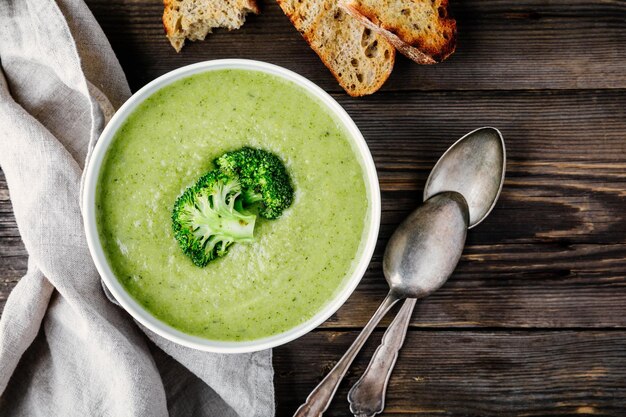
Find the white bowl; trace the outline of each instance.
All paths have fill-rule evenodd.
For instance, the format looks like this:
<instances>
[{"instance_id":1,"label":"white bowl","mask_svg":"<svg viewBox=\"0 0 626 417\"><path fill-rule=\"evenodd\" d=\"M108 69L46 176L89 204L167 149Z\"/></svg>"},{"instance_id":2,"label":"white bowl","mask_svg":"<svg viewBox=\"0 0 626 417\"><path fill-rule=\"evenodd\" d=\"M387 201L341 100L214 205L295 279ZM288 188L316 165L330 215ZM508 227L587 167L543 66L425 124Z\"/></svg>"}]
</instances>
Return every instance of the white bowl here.
<instances>
[{"instance_id":1,"label":"white bowl","mask_svg":"<svg viewBox=\"0 0 626 417\"><path fill-rule=\"evenodd\" d=\"M379 230L381 206L378 178L371 155L364 139L356 125L345 111L333 98L320 88L300 75L278 66L258 61L238 59L225 59L198 63L180 68L158 77L135 93L116 113L103 131L93 152L87 170L84 184L83 203L83 216L88 245L95 264L106 286L121 306L137 321L155 333L167 339L185 346L205 351L224 353L234 353L251 352L273 347L286 343L307 333L325 321L341 307L359 283L372 257ZM216 341L186 334L155 318L127 293L114 274L107 260L97 232L95 202L97 181L104 157L118 129L139 104L158 90L179 79L198 73L224 69L241 69L259 71L277 76L296 84L323 103L344 127L353 145L353 149L359 154L366 176L366 185L369 202L369 222L366 226L367 233L359 255L358 263L350 277L343 282L342 286L335 295L315 316L303 323L282 333L251 341Z\"/></svg>"}]
</instances>

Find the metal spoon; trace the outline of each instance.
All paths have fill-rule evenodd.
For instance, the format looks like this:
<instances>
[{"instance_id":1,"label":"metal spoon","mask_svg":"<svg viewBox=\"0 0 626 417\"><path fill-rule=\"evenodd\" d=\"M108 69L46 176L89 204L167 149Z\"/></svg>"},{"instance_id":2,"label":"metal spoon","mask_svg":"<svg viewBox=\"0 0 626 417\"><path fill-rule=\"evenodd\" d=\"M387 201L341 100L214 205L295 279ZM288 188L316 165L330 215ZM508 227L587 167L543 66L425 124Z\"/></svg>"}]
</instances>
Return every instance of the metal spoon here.
<instances>
[{"instance_id":1,"label":"metal spoon","mask_svg":"<svg viewBox=\"0 0 626 417\"><path fill-rule=\"evenodd\" d=\"M469 229L482 222L494 207L503 185L506 155L503 138L497 129L487 127L475 130L462 137L449 148L439 160L431 172L427 181L424 193L425 200L439 192L453 190L462 194L468 203L469 209ZM381 344L375 352L365 372L350 390L348 396L351 412L358 417L371 417L383 411L386 388L400 349L404 341L413 310L417 299L408 299L383 336Z\"/></svg>"},{"instance_id":2,"label":"metal spoon","mask_svg":"<svg viewBox=\"0 0 626 417\"><path fill-rule=\"evenodd\" d=\"M423 198L425 200L443 191L455 191L462 194L467 201L470 213L469 229L470 229L483 221L492 210L496 203L503 186L506 166L506 151L503 137L498 129L491 127L483 127L468 133L455 142L440 158L430 173L425 186Z\"/></svg>"},{"instance_id":3,"label":"metal spoon","mask_svg":"<svg viewBox=\"0 0 626 417\"><path fill-rule=\"evenodd\" d=\"M390 239L383 258L383 272L390 287L390 291L376 312L344 355L329 373L312 392L304 403L295 413L295 417L320 416L328 408L337 388L355 357L379 321L397 301L407 298L422 298L437 290L447 279L454 269L462 253L469 220L467 203L461 194L452 191L438 194L430 198L418 208L399 226Z\"/></svg>"}]
</instances>

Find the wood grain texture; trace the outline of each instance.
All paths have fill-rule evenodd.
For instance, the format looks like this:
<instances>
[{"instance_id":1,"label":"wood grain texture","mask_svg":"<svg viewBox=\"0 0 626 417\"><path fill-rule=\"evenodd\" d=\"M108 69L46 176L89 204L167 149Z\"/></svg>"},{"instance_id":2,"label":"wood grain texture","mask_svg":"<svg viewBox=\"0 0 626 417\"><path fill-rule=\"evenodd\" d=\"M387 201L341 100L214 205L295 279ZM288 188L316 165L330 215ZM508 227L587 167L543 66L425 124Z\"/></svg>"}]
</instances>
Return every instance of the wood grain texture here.
<instances>
[{"instance_id":1,"label":"wood grain texture","mask_svg":"<svg viewBox=\"0 0 626 417\"><path fill-rule=\"evenodd\" d=\"M564 247L556 245L482 245L467 247L456 271L442 288L426 299L418 302L411 323L412 327L443 327L447 328L498 327L561 328L625 327L624 317L626 313L626 263L624 259L626 245L579 245ZM381 272L381 259L375 259L356 291L344 305L323 327L362 328L388 291ZM386 318L382 324L387 325L390 319Z\"/></svg>"},{"instance_id":2,"label":"wood grain texture","mask_svg":"<svg viewBox=\"0 0 626 417\"><path fill-rule=\"evenodd\" d=\"M412 90L491 89L535 89L626 88L626 74L623 67L626 58L626 33L623 29L626 19L626 4L622 1L552 1L547 4L539 0L518 2L474 0L450 2L458 23L459 39L456 53L442 64L434 66L419 66L400 56L395 71L381 91ZM162 9L159 0L87 0L88 4L104 29L125 69L132 88L136 89L157 76L183 65L208 59L238 57L264 60L296 71L330 91L340 91L335 80L272 0L261 2L262 12L259 16L251 16L240 31L218 31L202 42L190 43L177 55L165 37L160 20Z\"/></svg>"},{"instance_id":3,"label":"wood grain texture","mask_svg":"<svg viewBox=\"0 0 626 417\"><path fill-rule=\"evenodd\" d=\"M14 219L7 186L4 174L0 169L0 315L4 307L8 295L16 284L26 271L27 263L27 255Z\"/></svg>"},{"instance_id":4,"label":"wood grain texture","mask_svg":"<svg viewBox=\"0 0 626 417\"><path fill-rule=\"evenodd\" d=\"M623 365L626 360L626 332L620 331L490 332L411 331L408 336L389 384L385 416L537 416L570 415L621 416L626 408L626 369ZM283 395L278 398L278 416L290 416L354 339L357 332L329 331L310 333L296 341L275 350L276 375L275 380L277 391ZM360 377L383 332L377 332L356 361L339 390L325 417L350 415L346 399L349 388Z\"/></svg>"},{"instance_id":5,"label":"wood grain texture","mask_svg":"<svg viewBox=\"0 0 626 417\"><path fill-rule=\"evenodd\" d=\"M419 304L413 320L413 326L458 326L587 327L624 326L622 318L626 312L626 269L624 247L626 230L626 96L622 91L587 91L528 91L520 92L394 93L357 103L337 96L365 133L378 168L383 192L383 214L379 244L372 264L357 292L327 325L345 327L362 326L386 291L380 267L385 242L396 226L421 200L421 192L428 173L441 153L458 137L477 126L489 124L499 127L506 138L508 157L507 178L498 206L485 222L469 233L467 248L457 271L442 289Z\"/></svg>"}]
</instances>

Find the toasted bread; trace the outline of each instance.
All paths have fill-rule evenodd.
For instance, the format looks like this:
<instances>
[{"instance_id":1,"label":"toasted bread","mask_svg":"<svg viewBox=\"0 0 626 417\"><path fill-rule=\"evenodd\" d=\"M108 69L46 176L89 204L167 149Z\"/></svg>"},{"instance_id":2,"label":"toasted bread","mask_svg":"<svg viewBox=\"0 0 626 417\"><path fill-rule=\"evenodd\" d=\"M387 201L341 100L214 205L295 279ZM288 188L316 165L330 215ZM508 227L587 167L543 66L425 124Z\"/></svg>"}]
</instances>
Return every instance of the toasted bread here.
<instances>
[{"instance_id":1,"label":"toasted bread","mask_svg":"<svg viewBox=\"0 0 626 417\"><path fill-rule=\"evenodd\" d=\"M187 39L194 41L203 39L216 28L236 29L242 26L245 21L246 15L250 12L258 14L259 8L255 0L164 0L163 24L168 38L175 50L179 52Z\"/></svg>"},{"instance_id":2,"label":"toasted bread","mask_svg":"<svg viewBox=\"0 0 626 417\"><path fill-rule=\"evenodd\" d=\"M456 45L456 22L450 15L448 8L448 0L348 0L340 6L368 27L384 36L402 53L419 64L430 64L441 62L454 52Z\"/></svg>"},{"instance_id":3,"label":"toasted bread","mask_svg":"<svg viewBox=\"0 0 626 417\"><path fill-rule=\"evenodd\" d=\"M338 7L337 0L277 0L283 11L332 73L345 91L352 96L361 96L373 93L381 87L390 75L395 59L395 49L384 37L376 34Z\"/></svg>"}]
</instances>

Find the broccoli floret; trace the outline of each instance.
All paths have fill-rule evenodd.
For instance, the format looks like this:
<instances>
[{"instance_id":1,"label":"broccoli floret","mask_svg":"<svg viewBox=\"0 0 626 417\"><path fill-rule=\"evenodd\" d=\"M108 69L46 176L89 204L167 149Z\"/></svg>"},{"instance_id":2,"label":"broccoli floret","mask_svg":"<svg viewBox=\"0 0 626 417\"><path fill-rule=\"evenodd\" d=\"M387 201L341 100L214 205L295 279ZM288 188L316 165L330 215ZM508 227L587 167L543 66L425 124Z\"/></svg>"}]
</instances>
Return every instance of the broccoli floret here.
<instances>
[{"instance_id":1,"label":"broccoli floret","mask_svg":"<svg viewBox=\"0 0 626 417\"><path fill-rule=\"evenodd\" d=\"M249 205L260 202L259 215L267 219L276 219L290 206L293 200L294 191L288 174L283 163L279 157L272 153L264 150L245 147L238 150L226 153L214 161L215 165L226 174L239 177L243 191L242 195L244 204Z\"/></svg>"},{"instance_id":2,"label":"broccoli floret","mask_svg":"<svg viewBox=\"0 0 626 417\"><path fill-rule=\"evenodd\" d=\"M172 215L174 235L184 253L189 256L195 265L203 267L216 258L223 256L227 253L230 245L235 242L244 242L252 240L256 216L246 211L242 206L241 185L237 178L226 174L218 170L209 172L199 179L197 183L186 189L175 203Z\"/></svg>"},{"instance_id":3,"label":"broccoli floret","mask_svg":"<svg viewBox=\"0 0 626 417\"><path fill-rule=\"evenodd\" d=\"M267 151L246 147L235 151L226 153L215 160L217 169L206 174L184 192L176 201L172 214L174 235L183 251L197 266L204 267L214 259L225 255L233 243L252 241L256 216L245 209L252 205L258 205L259 215L267 219L277 219L293 202L293 188L288 174L281 160L275 155Z\"/></svg>"}]
</instances>

